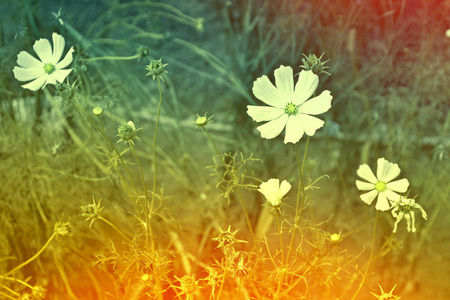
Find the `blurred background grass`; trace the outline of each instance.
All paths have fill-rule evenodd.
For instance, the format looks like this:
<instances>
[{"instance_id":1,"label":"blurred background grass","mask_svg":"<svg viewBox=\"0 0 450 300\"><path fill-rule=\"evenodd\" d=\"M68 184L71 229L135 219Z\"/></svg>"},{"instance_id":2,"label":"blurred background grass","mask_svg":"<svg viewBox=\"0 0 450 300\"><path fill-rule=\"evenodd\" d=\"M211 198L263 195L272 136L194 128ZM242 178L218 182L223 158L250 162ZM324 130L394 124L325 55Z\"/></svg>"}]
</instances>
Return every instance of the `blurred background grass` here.
<instances>
[{"instance_id":1,"label":"blurred background grass","mask_svg":"<svg viewBox=\"0 0 450 300\"><path fill-rule=\"evenodd\" d=\"M285 146L280 138L268 141L260 139L255 123L246 115L246 104L261 104L251 93L253 81L265 73L270 77L280 64L290 65L299 73L303 53L325 54L332 76L321 75L319 90L329 89L333 96L332 109L324 115L327 124L311 140L307 173L312 179L328 173L333 180L322 180L311 198L315 204L309 211L309 217L322 221L332 216L325 230L350 232L372 218L372 210L360 201L355 185L356 170L361 163L368 163L373 167L378 156L400 164L402 176L410 180L410 196L418 195L417 200L429 214L429 221L418 220L418 234L407 233L403 225L398 235L399 247L379 263L378 278L372 279L390 287L397 283L396 292L406 299L449 299L450 291L446 283L450 278L448 219L450 187L449 176L450 41L444 34L450 26L450 2L445 0L429 2L416 0L348 1L239 0L145 1L4 1L0 2L1 19L0 28L0 197L1 205L0 228L1 270L7 270L34 254L44 244L53 225L62 216L71 217L74 235L25 268L24 273L56 295L72 290L75 295L81 286L89 286L93 296L100 285L95 269L85 268L107 244L112 233L97 223L89 230L80 215L79 207L91 202L92 196L103 199L104 212L127 232L135 230L127 219L132 208L115 175L98 167L109 164L97 148L95 141L79 120L71 118L70 107L59 104L79 136L85 138L82 145L74 145L43 93L31 93L21 88L12 72L18 52L30 51L35 40L59 31L66 39L66 48L73 45L75 49L72 78L80 77L83 106L89 110L98 105L105 109L104 122L113 142L121 121L133 120L137 127L143 127L137 149L145 164L151 166L150 150L159 91L144 69L150 58L168 63L158 147L160 182L167 197L162 214L174 220L169 227L179 232L186 251L206 261L211 252L210 238L216 236L218 227L246 228L238 209L217 198L216 180L205 167L213 164L211 148L201 132L193 130L192 120L206 112L215 116L210 128L222 151L241 151L264 160L251 165L259 179L277 177L295 182L297 173L293 149ZM369 226L347 240L350 250L359 253L363 246L370 247L370 230ZM140 47L148 47L148 55L138 60L91 60L95 57L135 55ZM258 217L262 196L253 194L247 195L253 221ZM380 240L391 232L393 221L388 214L381 220ZM167 231L160 228L160 240L168 241Z\"/></svg>"}]
</instances>

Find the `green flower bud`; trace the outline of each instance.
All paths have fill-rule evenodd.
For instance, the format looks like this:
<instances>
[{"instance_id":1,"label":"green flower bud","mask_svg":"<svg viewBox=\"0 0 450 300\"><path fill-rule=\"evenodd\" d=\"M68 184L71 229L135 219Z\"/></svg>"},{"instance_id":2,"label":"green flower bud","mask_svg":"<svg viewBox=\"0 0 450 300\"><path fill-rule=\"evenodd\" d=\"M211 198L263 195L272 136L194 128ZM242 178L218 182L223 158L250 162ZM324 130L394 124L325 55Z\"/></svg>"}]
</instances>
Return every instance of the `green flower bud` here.
<instances>
[{"instance_id":1,"label":"green flower bud","mask_svg":"<svg viewBox=\"0 0 450 300\"><path fill-rule=\"evenodd\" d=\"M85 206L81 206L82 213L81 217L86 217L85 221L91 221L89 228L90 228L92 224L96 219L100 217L100 214L103 209L103 207L100 207L101 199L99 201L96 205L95 200L93 197L93 203Z\"/></svg>"},{"instance_id":2,"label":"green flower bud","mask_svg":"<svg viewBox=\"0 0 450 300\"><path fill-rule=\"evenodd\" d=\"M329 68L330 67L324 65L329 61L329 59L325 61L322 62L321 60L324 54L324 52L319 58L314 54L309 54L311 55L307 56L303 53L304 58L302 58L303 65L299 66L302 68L307 71L310 70L315 74L324 73L328 75L332 75L326 71L324 70Z\"/></svg>"},{"instance_id":3,"label":"green flower bud","mask_svg":"<svg viewBox=\"0 0 450 300\"><path fill-rule=\"evenodd\" d=\"M133 138L140 139L136 136L136 132L140 130L142 128L137 129L132 121L128 121L128 122L121 124L118 128L118 135L120 138L118 142L122 141L126 142L130 142L134 144L132 140Z\"/></svg>"},{"instance_id":4,"label":"green flower bud","mask_svg":"<svg viewBox=\"0 0 450 300\"><path fill-rule=\"evenodd\" d=\"M197 128L202 127L206 127L208 124L214 122L211 120L213 117L214 116L207 117L207 113L206 112L204 116L199 116L197 113L197 118L195 122L194 123L196 127Z\"/></svg>"},{"instance_id":5,"label":"green flower bud","mask_svg":"<svg viewBox=\"0 0 450 300\"><path fill-rule=\"evenodd\" d=\"M337 233L329 234L329 238L331 242L336 244L342 241L342 236L340 231L339 233Z\"/></svg>"},{"instance_id":6,"label":"green flower bud","mask_svg":"<svg viewBox=\"0 0 450 300\"><path fill-rule=\"evenodd\" d=\"M160 60L151 60L150 64L145 68L150 72L146 74L147 76L152 75L153 77L154 80L156 76L160 76L164 73L167 73L167 71L163 68L168 65L161 62L162 59L158 59Z\"/></svg>"},{"instance_id":7,"label":"green flower bud","mask_svg":"<svg viewBox=\"0 0 450 300\"><path fill-rule=\"evenodd\" d=\"M65 222L59 221L55 224L54 229L54 231L57 235L62 237L64 236L71 235L72 231L72 228L69 222Z\"/></svg>"},{"instance_id":8,"label":"green flower bud","mask_svg":"<svg viewBox=\"0 0 450 300\"><path fill-rule=\"evenodd\" d=\"M131 121L126 122L128 123L124 123L119 126L118 131L118 135L121 139L126 141L130 140L135 137L136 128L133 122Z\"/></svg>"},{"instance_id":9,"label":"green flower bud","mask_svg":"<svg viewBox=\"0 0 450 300\"><path fill-rule=\"evenodd\" d=\"M98 107L94 107L92 111L95 116L100 117L103 115L103 110L102 108L97 106Z\"/></svg>"},{"instance_id":10,"label":"green flower bud","mask_svg":"<svg viewBox=\"0 0 450 300\"><path fill-rule=\"evenodd\" d=\"M149 54L149 48L145 46L140 46L137 50L137 55L139 56L138 61L142 58L147 57Z\"/></svg>"}]
</instances>

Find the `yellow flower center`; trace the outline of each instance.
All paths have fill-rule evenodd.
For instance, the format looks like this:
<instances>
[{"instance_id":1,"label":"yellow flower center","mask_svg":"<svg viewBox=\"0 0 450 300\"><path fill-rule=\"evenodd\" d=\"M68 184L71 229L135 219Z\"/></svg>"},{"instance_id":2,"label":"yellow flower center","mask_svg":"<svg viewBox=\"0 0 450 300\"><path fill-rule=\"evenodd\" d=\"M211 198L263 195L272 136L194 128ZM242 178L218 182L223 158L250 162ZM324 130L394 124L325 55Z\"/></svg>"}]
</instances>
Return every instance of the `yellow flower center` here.
<instances>
[{"instance_id":1,"label":"yellow flower center","mask_svg":"<svg viewBox=\"0 0 450 300\"><path fill-rule=\"evenodd\" d=\"M297 106L291 102L287 104L284 109L285 113L289 114L287 115L292 115L296 114L297 110Z\"/></svg>"},{"instance_id":2,"label":"yellow flower center","mask_svg":"<svg viewBox=\"0 0 450 300\"><path fill-rule=\"evenodd\" d=\"M375 188L378 192L382 192L386 190L386 183L381 181L379 181L375 184Z\"/></svg>"},{"instance_id":3,"label":"yellow flower center","mask_svg":"<svg viewBox=\"0 0 450 300\"><path fill-rule=\"evenodd\" d=\"M54 72L55 68L55 66L54 65L50 63L46 63L44 66L44 69L45 73L50 74Z\"/></svg>"}]
</instances>

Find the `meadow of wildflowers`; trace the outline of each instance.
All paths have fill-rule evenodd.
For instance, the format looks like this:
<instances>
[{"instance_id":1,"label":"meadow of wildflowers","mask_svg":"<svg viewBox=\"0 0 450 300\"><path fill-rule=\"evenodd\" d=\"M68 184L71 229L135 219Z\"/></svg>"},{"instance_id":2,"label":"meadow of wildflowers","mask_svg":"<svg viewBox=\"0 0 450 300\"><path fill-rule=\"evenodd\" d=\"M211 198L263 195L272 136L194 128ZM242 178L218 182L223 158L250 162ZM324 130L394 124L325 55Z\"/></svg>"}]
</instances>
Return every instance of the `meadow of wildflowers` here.
<instances>
[{"instance_id":1,"label":"meadow of wildflowers","mask_svg":"<svg viewBox=\"0 0 450 300\"><path fill-rule=\"evenodd\" d=\"M449 214L450 80L450 1L440 0L432 3L417 0L299 1L295 0L131 1L7 1L0 2L3 13L0 41L0 210L0 299L302 299L306 300L407 299L450 299L450 255Z\"/></svg>"}]
</instances>

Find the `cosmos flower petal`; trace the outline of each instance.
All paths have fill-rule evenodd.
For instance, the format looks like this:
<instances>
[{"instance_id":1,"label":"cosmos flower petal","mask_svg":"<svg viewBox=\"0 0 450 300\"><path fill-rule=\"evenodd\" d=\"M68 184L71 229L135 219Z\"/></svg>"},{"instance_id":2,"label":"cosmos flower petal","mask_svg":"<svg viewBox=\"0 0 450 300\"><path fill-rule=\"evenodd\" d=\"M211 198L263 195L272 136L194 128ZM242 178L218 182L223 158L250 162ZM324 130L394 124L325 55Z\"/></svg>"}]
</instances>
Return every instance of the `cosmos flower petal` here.
<instances>
[{"instance_id":1,"label":"cosmos flower petal","mask_svg":"<svg viewBox=\"0 0 450 300\"><path fill-rule=\"evenodd\" d=\"M27 68L44 68L44 64L40 61L25 51L22 51L18 54L17 59L17 63L20 67Z\"/></svg>"},{"instance_id":2,"label":"cosmos flower petal","mask_svg":"<svg viewBox=\"0 0 450 300\"><path fill-rule=\"evenodd\" d=\"M253 120L257 122L266 121L270 121L276 119L285 113L283 108L279 108L267 106L254 106L248 105L247 108L247 113Z\"/></svg>"},{"instance_id":3,"label":"cosmos flower petal","mask_svg":"<svg viewBox=\"0 0 450 300\"><path fill-rule=\"evenodd\" d=\"M386 189L384 192L387 198L391 201L398 201L400 197L400 195L393 191L389 189Z\"/></svg>"},{"instance_id":4,"label":"cosmos flower petal","mask_svg":"<svg viewBox=\"0 0 450 300\"><path fill-rule=\"evenodd\" d=\"M41 76L33 81L30 82L24 85L21 86L24 88L29 89L33 91L37 91L39 89L43 87L46 82L47 78L47 77L45 74Z\"/></svg>"},{"instance_id":5,"label":"cosmos flower petal","mask_svg":"<svg viewBox=\"0 0 450 300\"><path fill-rule=\"evenodd\" d=\"M286 102L280 95L278 90L270 81L266 75L264 75L257 79L254 83L252 91L256 98L262 101L268 105L275 107L282 108L284 109Z\"/></svg>"},{"instance_id":6,"label":"cosmos flower petal","mask_svg":"<svg viewBox=\"0 0 450 300\"><path fill-rule=\"evenodd\" d=\"M304 114L315 115L321 114L326 112L327 111L331 108L331 102L333 97L331 96L330 91L327 90L322 92L319 96L313 98L305 102L299 106L298 111Z\"/></svg>"},{"instance_id":7,"label":"cosmos flower petal","mask_svg":"<svg viewBox=\"0 0 450 300\"><path fill-rule=\"evenodd\" d=\"M312 136L317 132L315 131L324 126L324 121L321 120L315 117L305 114L297 114L295 117L301 121L302 127L304 131L307 135Z\"/></svg>"},{"instance_id":8,"label":"cosmos flower petal","mask_svg":"<svg viewBox=\"0 0 450 300\"><path fill-rule=\"evenodd\" d=\"M384 176L386 173L386 169L389 168L389 162L383 158L379 158L377 161L377 177L379 181L384 181Z\"/></svg>"},{"instance_id":9,"label":"cosmos flower petal","mask_svg":"<svg viewBox=\"0 0 450 300\"><path fill-rule=\"evenodd\" d=\"M410 216L412 223L411 221L412 228L412 232L414 233L416 232L415 221L415 213L412 209L410 212Z\"/></svg>"},{"instance_id":10,"label":"cosmos flower petal","mask_svg":"<svg viewBox=\"0 0 450 300\"><path fill-rule=\"evenodd\" d=\"M396 192L403 193L408 189L409 185L409 181L406 179L400 179L402 180L398 180L391 182L387 183L386 186L387 188Z\"/></svg>"},{"instance_id":11,"label":"cosmos flower petal","mask_svg":"<svg viewBox=\"0 0 450 300\"><path fill-rule=\"evenodd\" d=\"M367 164L362 164L364 165L360 165L357 171L357 175L362 178L370 182L371 183L376 184L378 181L374 174L370 168Z\"/></svg>"},{"instance_id":12,"label":"cosmos flower petal","mask_svg":"<svg viewBox=\"0 0 450 300\"><path fill-rule=\"evenodd\" d=\"M72 64L73 58L73 54L74 50L72 46L67 53L63 60L56 64L56 69L61 69L67 67L71 62Z\"/></svg>"},{"instance_id":13,"label":"cosmos flower petal","mask_svg":"<svg viewBox=\"0 0 450 300\"><path fill-rule=\"evenodd\" d=\"M51 63L55 65L57 64L61 57L64 49L65 43L65 38L60 35L56 33L54 33L52 34L53 44L53 50Z\"/></svg>"},{"instance_id":14,"label":"cosmos flower petal","mask_svg":"<svg viewBox=\"0 0 450 300\"><path fill-rule=\"evenodd\" d=\"M280 187L279 180L279 179L272 178L265 182L261 183L259 188L258 191L262 193L270 204L275 207L278 207L281 203L283 196L290 190L291 186L286 180L283 181Z\"/></svg>"},{"instance_id":15,"label":"cosmos flower petal","mask_svg":"<svg viewBox=\"0 0 450 300\"><path fill-rule=\"evenodd\" d=\"M388 168L385 173L383 181L385 182L389 182L393 179L399 176L401 171L398 165L399 164L396 164L390 163Z\"/></svg>"},{"instance_id":16,"label":"cosmos flower petal","mask_svg":"<svg viewBox=\"0 0 450 300\"><path fill-rule=\"evenodd\" d=\"M288 120L287 120L285 137L284 142L285 144L289 143L293 143L294 144L298 142L300 140L304 133L303 125L300 119L296 117L292 116L289 116Z\"/></svg>"},{"instance_id":17,"label":"cosmos flower petal","mask_svg":"<svg viewBox=\"0 0 450 300\"><path fill-rule=\"evenodd\" d=\"M69 74L72 70L73 69L62 69L64 70L58 69L60 70L56 70L51 74L50 75L54 77L58 82L62 83L64 80ZM56 83L57 82L53 83L56 84Z\"/></svg>"},{"instance_id":18,"label":"cosmos flower petal","mask_svg":"<svg viewBox=\"0 0 450 300\"><path fill-rule=\"evenodd\" d=\"M35 68L24 68L15 66L13 70L15 78L20 81L28 81L33 80L45 74L44 68L43 67Z\"/></svg>"},{"instance_id":19,"label":"cosmos flower petal","mask_svg":"<svg viewBox=\"0 0 450 300\"><path fill-rule=\"evenodd\" d=\"M398 223L401 221L404 215L403 211L402 213L401 211L400 214L396 217L396 221L394 225L393 233L395 233L396 232Z\"/></svg>"},{"instance_id":20,"label":"cosmos flower petal","mask_svg":"<svg viewBox=\"0 0 450 300\"><path fill-rule=\"evenodd\" d=\"M360 195L361 200L369 205L372 203L376 196L377 196L378 192L377 190L373 190L371 191Z\"/></svg>"},{"instance_id":21,"label":"cosmos flower petal","mask_svg":"<svg viewBox=\"0 0 450 300\"><path fill-rule=\"evenodd\" d=\"M363 182L358 180L356 180L356 185L359 190L363 190L364 191L369 190L373 190L375 187L376 186L372 183Z\"/></svg>"},{"instance_id":22,"label":"cosmos flower petal","mask_svg":"<svg viewBox=\"0 0 450 300\"><path fill-rule=\"evenodd\" d=\"M308 71L302 70L299 75L299 78L296 85L295 84L295 89L293 95L293 100L292 100L295 105L299 105L305 102L315 91L318 85L319 81L319 77L310 70Z\"/></svg>"},{"instance_id":23,"label":"cosmos flower petal","mask_svg":"<svg viewBox=\"0 0 450 300\"><path fill-rule=\"evenodd\" d=\"M272 178L265 182L261 183L260 185L260 189L257 189L265 196L272 193L279 188L279 179Z\"/></svg>"},{"instance_id":24,"label":"cosmos flower petal","mask_svg":"<svg viewBox=\"0 0 450 300\"><path fill-rule=\"evenodd\" d=\"M47 79L44 85L44 88L47 84L51 84L55 85L56 83L56 79L54 75L55 71L54 73L47 75Z\"/></svg>"},{"instance_id":25,"label":"cosmos flower petal","mask_svg":"<svg viewBox=\"0 0 450 300\"><path fill-rule=\"evenodd\" d=\"M272 178L265 182L260 185L264 185L266 190L271 190L278 189L279 187L279 180L280 179Z\"/></svg>"},{"instance_id":26,"label":"cosmos flower petal","mask_svg":"<svg viewBox=\"0 0 450 300\"><path fill-rule=\"evenodd\" d=\"M48 39L41 38L40 40L36 41L33 47L34 50L39 57L42 62L44 63L48 63L52 62L52 48Z\"/></svg>"},{"instance_id":27,"label":"cosmos flower petal","mask_svg":"<svg viewBox=\"0 0 450 300\"><path fill-rule=\"evenodd\" d=\"M381 211L385 211L390 209L390 205L387 199L385 192L380 192L379 194L378 192L378 197L377 202L375 207L376 209Z\"/></svg>"},{"instance_id":28,"label":"cosmos flower petal","mask_svg":"<svg viewBox=\"0 0 450 300\"><path fill-rule=\"evenodd\" d=\"M281 184L279 189L280 191L280 196L283 197L285 195L289 192L291 188L291 184L285 180L283 180Z\"/></svg>"},{"instance_id":29,"label":"cosmos flower petal","mask_svg":"<svg viewBox=\"0 0 450 300\"><path fill-rule=\"evenodd\" d=\"M288 116L285 114L280 117L276 119L257 127L257 128L261 133L261 137L268 139L270 139L274 138L280 134L283 130L286 125L286 123Z\"/></svg>"},{"instance_id":30,"label":"cosmos flower petal","mask_svg":"<svg viewBox=\"0 0 450 300\"><path fill-rule=\"evenodd\" d=\"M379 181L388 182L394 178L396 178L400 173L400 169L397 164L390 163L390 162L383 158L379 158L377 162L377 177Z\"/></svg>"},{"instance_id":31,"label":"cosmos flower petal","mask_svg":"<svg viewBox=\"0 0 450 300\"><path fill-rule=\"evenodd\" d=\"M281 98L284 102L284 105L292 101L293 92L294 90L294 85L293 70L289 65L288 67L281 65L279 68L274 71L275 81L276 86L279 92Z\"/></svg>"}]
</instances>

